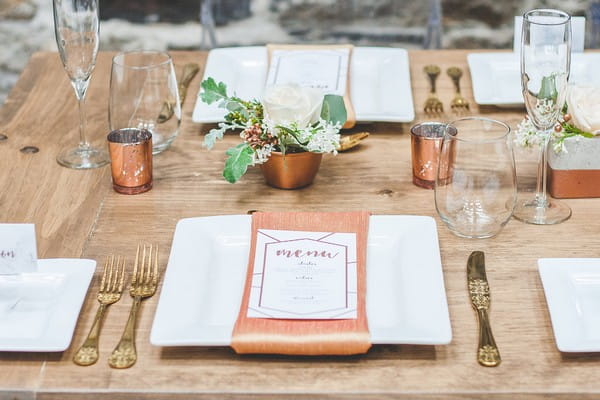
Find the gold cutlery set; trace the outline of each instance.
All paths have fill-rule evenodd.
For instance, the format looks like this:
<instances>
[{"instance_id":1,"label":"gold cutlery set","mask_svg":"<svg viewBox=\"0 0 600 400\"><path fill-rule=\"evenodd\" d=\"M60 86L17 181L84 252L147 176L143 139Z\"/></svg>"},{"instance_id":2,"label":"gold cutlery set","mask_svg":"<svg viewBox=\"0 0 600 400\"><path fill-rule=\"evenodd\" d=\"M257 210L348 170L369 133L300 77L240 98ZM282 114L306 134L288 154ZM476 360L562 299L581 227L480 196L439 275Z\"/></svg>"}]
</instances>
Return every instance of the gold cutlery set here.
<instances>
[{"instance_id":1,"label":"gold cutlery set","mask_svg":"<svg viewBox=\"0 0 600 400\"><path fill-rule=\"evenodd\" d=\"M430 92L424 104L424 112L429 115L436 115L443 114L444 110L443 104L436 92L436 83L441 71L440 67L436 65L428 65L424 67L424 72L429 79L430 85ZM454 96L450 103L450 106L453 112L457 114L462 114L468 112L470 108L469 101L461 94L460 85L460 78L462 77L463 73L462 69L457 67L449 67L446 72L454 84L455 90Z\"/></svg>"},{"instance_id":2,"label":"gold cutlery set","mask_svg":"<svg viewBox=\"0 0 600 400\"><path fill-rule=\"evenodd\" d=\"M154 245L145 246L140 244L137 248L133 271L129 288L129 292L133 300L128 320L120 341L113 351L109 359L109 365L113 368L128 368L135 364L137 357L135 342L135 333L137 314L143 299L148 298L155 294L158 284L158 247ZM86 366L94 364L99 358L98 346L100 332L104 314L109 305L117 302L121 297L125 279L125 258L110 256L106 260L97 298L100 304L88 336L78 351L74 355L73 360L77 365Z\"/></svg>"}]
</instances>

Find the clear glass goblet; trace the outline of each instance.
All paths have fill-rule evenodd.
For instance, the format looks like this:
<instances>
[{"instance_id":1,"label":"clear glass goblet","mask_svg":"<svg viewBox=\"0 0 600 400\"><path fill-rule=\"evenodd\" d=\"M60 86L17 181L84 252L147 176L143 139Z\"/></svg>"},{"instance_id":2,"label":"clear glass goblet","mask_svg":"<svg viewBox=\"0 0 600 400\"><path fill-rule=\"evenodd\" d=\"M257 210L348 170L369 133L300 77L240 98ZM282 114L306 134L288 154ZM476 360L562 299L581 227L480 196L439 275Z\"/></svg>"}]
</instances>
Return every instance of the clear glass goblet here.
<instances>
[{"instance_id":1,"label":"clear glass goblet","mask_svg":"<svg viewBox=\"0 0 600 400\"><path fill-rule=\"evenodd\" d=\"M109 118L111 130L130 128L143 129L150 131L152 135L153 147L153 154L157 154L168 148L177 135L179 130L181 115L180 101L176 76L171 58L167 53L152 51L135 51L118 54L113 58L110 85Z\"/></svg>"},{"instance_id":2,"label":"clear glass goblet","mask_svg":"<svg viewBox=\"0 0 600 400\"><path fill-rule=\"evenodd\" d=\"M103 149L92 147L86 137L85 99L92 72L95 66L99 43L99 23L98 0L53 0L55 37L61 60L73 87L78 101L79 115L79 128L80 138L78 147L64 150L57 156L57 162L66 167L77 169L86 169L99 167L109 163L109 157L107 151Z\"/></svg>"},{"instance_id":3,"label":"clear glass goblet","mask_svg":"<svg viewBox=\"0 0 600 400\"><path fill-rule=\"evenodd\" d=\"M540 149L536 189L532 197L518 202L514 212L514 217L524 222L542 225L555 224L565 221L571 216L571 209L563 203L550 198L547 193L547 157L548 145L552 130L559 118L565 103L571 56L571 26L569 14L559 10L547 9L537 9L525 13L523 19L521 55L521 76L523 96L530 120L543 137Z\"/></svg>"},{"instance_id":4,"label":"clear glass goblet","mask_svg":"<svg viewBox=\"0 0 600 400\"><path fill-rule=\"evenodd\" d=\"M440 218L451 231L458 236L469 238L484 238L496 236L511 218L517 195L515 165L510 128L502 122L480 117L469 117L460 119L448 124L440 152L435 187L435 205Z\"/></svg>"}]
</instances>

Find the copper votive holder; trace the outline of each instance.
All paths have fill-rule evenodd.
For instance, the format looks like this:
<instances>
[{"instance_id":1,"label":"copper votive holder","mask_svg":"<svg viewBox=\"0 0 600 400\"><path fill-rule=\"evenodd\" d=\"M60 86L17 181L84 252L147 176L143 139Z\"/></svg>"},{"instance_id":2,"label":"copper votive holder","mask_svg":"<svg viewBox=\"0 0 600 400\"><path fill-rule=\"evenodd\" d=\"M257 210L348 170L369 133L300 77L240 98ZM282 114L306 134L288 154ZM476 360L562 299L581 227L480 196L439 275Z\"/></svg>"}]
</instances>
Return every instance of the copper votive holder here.
<instances>
[{"instance_id":1,"label":"copper votive holder","mask_svg":"<svg viewBox=\"0 0 600 400\"><path fill-rule=\"evenodd\" d=\"M436 176L438 172L438 160L444 136L447 130L450 135L456 135L456 129L448 124L437 122L423 122L412 127L410 131L411 133L411 150L413 177L413 183L417 186L429 189L433 189L435 185Z\"/></svg>"},{"instance_id":2,"label":"copper votive holder","mask_svg":"<svg viewBox=\"0 0 600 400\"><path fill-rule=\"evenodd\" d=\"M124 194L137 194L145 192L152 188L152 135L148 130L133 128L126 128L113 131L107 136L111 165L113 187L116 192Z\"/></svg>"}]
</instances>

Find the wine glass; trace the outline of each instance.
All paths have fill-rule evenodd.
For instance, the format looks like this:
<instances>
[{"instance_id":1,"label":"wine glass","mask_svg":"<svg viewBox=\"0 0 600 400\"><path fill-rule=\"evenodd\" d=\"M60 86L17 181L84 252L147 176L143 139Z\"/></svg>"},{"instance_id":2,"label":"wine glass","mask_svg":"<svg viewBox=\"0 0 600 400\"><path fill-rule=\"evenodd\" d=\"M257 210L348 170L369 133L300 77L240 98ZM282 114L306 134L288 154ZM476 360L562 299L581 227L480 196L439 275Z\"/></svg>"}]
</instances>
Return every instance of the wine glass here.
<instances>
[{"instance_id":1,"label":"wine glass","mask_svg":"<svg viewBox=\"0 0 600 400\"><path fill-rule=\"evenodd\" d=\"M85 97L92 72L95 66L99 43L99 25L98 0L53 0L53 6L55 29L55 37L61 60L73 87L78 101L79 109L79 128L80 138L78 147L64 150L57 156L57 162L66 167L77 169L86 169L99 167L109 163L108 153L104 150L92 147L86 137Z\"/></svg>"},{"instance_id":2,"label":"wine glass","mask_svg":"<svg viewBox=\"0 0 600 400\"><path fill-rule=\"evenodd\" d=\"M152 133L153 153L157 154L168 148L178 134L181 120L181 113L180 100L176 76L171 57L166 53L158 51L132 51L117 54L113 57L110 83L109 120L111 130L134 128L147 130Z\"/></svg>"},{"instance_id":3,"label":"wine glass","mask_svg":"<svg viewBox=\"0 0 600 400\"><path fill-rule=\"evenodd\" d=\"M523 19L521 57L521 75L523 96L530 120L543 137L540 149L536 189L533 197L518 202L514 212L515 217L524 222L541 225L556 224L567 220L571 214L570 208L562 202L549 198L546 188L548 142L551 136L551 132L564 107L570 67L571 51L571 30L570 15L560 10L546 9L537 9L525 13Z\"/></svg>"},{"instance_id":4,"label":"wine glass","mask_svg":"<svg viewBox=\"0 0 600 400\"><path fill-rule=\"evenodd\" d=\"M503 122L481 117L466 117L454 121L447 125L439 156L434 192L436 209L442 221L457 236L469 238L487 238L497 235L510 219L514 208L517 196L515 165L510 128Z\"/></svg>"}]
</instances>

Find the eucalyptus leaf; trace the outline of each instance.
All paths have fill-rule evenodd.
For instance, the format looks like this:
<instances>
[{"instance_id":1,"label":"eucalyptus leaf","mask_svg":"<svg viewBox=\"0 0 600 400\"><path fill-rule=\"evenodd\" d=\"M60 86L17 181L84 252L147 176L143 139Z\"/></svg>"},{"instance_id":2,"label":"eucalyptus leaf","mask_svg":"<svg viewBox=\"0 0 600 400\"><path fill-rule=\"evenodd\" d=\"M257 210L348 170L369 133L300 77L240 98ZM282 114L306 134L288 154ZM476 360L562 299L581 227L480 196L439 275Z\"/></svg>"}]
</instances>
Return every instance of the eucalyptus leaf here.
<instances>
[{"instance_id":1,"label":"eucalyptus leaf","mask_svg":"<svg viewBox=\"0 0 600 400\"><path fill-rule=\"evenodd\" d=\"M343 97L338 95L325 95L321 111L321 118L326 121L332 123L339 123L342 125L346 122L347 116L346 108L345 107Z\"/></svg>"},{"instance_id":2,"label":"eucalyptus leaf","mask_svg":"<svg viewBox=\"0 0 600 400\"><path fill-rule=\"evenodd\" d=\"M253 149L246 143L241 143L235 147L229 148L226 152L228 158L227 158L223 172L223 176L229 183L234 183L242 177L246 172L248 167L252 164L253 158Z\"/></svg>"},{"instance_id":3,"label":"eucalyptus leaf","mask_svg":"<svg viewBox=\"0 0 600 400\"><path fill-rule=\"evenodd\" d=\"M556 87L556 77L555 74L543 77L540 90L538 94L538 98L543 99L547 99L551 100L556 101L558 94Z\"/></svg>"}]
</instances>

